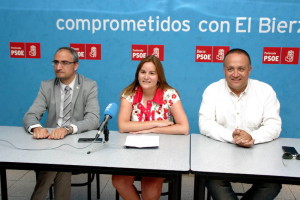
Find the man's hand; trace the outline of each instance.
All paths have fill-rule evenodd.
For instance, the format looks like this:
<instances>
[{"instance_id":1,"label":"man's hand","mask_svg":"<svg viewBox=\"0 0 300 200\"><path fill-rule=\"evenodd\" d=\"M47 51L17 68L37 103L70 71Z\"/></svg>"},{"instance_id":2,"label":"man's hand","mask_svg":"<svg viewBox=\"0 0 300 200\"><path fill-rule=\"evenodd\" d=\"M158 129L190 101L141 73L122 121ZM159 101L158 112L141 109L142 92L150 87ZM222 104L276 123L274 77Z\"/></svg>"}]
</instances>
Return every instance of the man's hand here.
<instances>
[{"instance_id":1,"label":"man's hand","mask_svg":"<svg viewBox=\"0 0 300 200\"><path fill-rule=\"evenodd\" d=\"M48 138L50 134L49 133L47 129L42 127L35 127L37 128L33 128L32 133L33 131L33 138L36 139L41 139Z\"/></svg>"},{"instance_id":2,"label":"man's hand","mask_svg":"<svg viewBox=\"0 0 300 200\"><path fill-rule=\"evenodd\" d=\"M58 140L59 139L63 139L67 134L68 136L68 132L67 129L66 129L62 127L60 128L59 128L52 130L51 134L49 135L48 139L54 139Z\"/></svg>"},{"instance_id":3,"label":"man's hand","mask_svg":"<svg viewBox=\"0 0 300 200\"><path fill-rule=\"evenodd\" d=\"M233 134L232 134L234 142L239 146L246 147L250 147L254 145L254 140L251 135L246 132L246 131L238 129L234 130Z\"/></svg>"}]
</instances>

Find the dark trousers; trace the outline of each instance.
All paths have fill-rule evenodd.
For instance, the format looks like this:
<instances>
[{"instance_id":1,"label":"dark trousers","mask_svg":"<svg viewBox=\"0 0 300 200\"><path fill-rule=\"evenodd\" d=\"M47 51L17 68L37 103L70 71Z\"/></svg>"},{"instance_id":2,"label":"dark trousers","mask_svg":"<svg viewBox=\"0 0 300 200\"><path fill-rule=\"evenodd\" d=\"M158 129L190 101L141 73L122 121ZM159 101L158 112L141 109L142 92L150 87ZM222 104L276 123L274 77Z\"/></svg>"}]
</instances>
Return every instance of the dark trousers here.
<instances>
[{"instance_id":1,"label":"dark trousers","mask_svg":"<svg viewBox=\"0 0 300 200\"><path fill-rule=\"evenodd\" d=\"M282 185L281 184L273 183L260 183L256 182L258 183L250 183L253 184L251 188L246 192L244 194L242 198L244 200L273 200L279 193L282 187ZM237 196L233 190L230 182L229 181L219 180L210 180L208 181L207 181L206 185L210 193L214 200L238 200Z\"/></svg>"}]
</instances>

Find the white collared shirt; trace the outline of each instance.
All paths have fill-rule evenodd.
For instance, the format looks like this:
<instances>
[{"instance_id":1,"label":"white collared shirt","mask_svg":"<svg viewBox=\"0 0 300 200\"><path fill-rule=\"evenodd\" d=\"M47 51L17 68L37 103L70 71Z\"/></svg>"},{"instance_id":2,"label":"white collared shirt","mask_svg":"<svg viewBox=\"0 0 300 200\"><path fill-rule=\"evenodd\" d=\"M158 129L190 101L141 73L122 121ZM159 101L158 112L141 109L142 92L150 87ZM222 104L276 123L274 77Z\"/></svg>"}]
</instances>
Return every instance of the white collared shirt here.
<instances>
[{"instance_id":1,"label":"white collared shirt","mask_svg":"<svg viewBox=\"0 0 300 200\"><path fill-rule=\"evenodd\" d=\"M59 116L57 124L58 124L58 127L61 127L63 120L63 106L64 106L63 104L65 96L65 89L67 85L66 85L61 82L60 83L60 88L61 88L60 90L61 94L60 109ZM71 97L72 99L74 88L76 77L75 78L68 86L72 89L70 91Z\"/></svg>"},{"instance_id":2,"label":"white collared shirt","mask_svg":"<svg viewBox=\"0 0 300 200\"><path fill-rule=\"evenodd\" d=\"M222 79L208 86L204 92L201 105L199 112L199 123L200 133L212 138L220 141L233 143L233 139L232 134L235 129L240 129L245 131L250 134L255 141L255 144L260 143L267 142L278 138L281 131L281 119L279 115L280 105L275 93L271 86L265 83L253 79L249 79L245 91L241 93L239 97L230 90L225 79Z\"/></svg>"}]
</instances>

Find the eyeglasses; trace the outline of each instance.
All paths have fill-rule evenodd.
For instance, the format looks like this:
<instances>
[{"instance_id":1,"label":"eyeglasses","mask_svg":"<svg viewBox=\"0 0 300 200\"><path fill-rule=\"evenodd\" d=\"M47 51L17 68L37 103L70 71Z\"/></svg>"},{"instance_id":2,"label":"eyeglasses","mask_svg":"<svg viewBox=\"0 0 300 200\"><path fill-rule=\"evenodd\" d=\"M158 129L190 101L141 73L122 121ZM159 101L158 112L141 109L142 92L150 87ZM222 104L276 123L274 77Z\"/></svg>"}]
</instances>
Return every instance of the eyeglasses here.
<instances>
[{"instance_id":1,"label":"eyeglasses","mask_svg":"<svg viewBox=\"0 0 300 200\"><path fill-rule=\"evenodd\" d=\"M56 65L61 64L63 66L65 66L76 63L76 62L63 61L53 60L52 62L53 66L58 66Z\"/></svg>"},{"instance_id":2,"label":"eyeglasses","mask_svg":"<svg viewBox=\"0 0 300 200\"><path fill-rule=\"evenodd\" d=\"M294 154L287 152L285 152L282 156L283 159L290 159L297 158L295 159L300 160L300 154Z\"/></svg>"}]
</instances>

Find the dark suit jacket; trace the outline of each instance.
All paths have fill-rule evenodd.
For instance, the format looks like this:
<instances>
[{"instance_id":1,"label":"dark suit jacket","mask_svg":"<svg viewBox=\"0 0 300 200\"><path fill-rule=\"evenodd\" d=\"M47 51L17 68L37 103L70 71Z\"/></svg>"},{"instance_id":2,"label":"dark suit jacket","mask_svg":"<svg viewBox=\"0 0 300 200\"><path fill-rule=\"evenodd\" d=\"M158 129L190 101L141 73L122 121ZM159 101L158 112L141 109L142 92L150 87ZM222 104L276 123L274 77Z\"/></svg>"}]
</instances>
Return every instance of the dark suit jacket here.
<instances>
[{"instance_id":1,"label":"dark suit jacket","mask_svg":"<svg viewBox=\"0 0 300 200\"><path fill-rule=\"evenodd\" d=\"M98 90L96 82L81 75L77 74L76 81L73 92L72 99L71 124L78 126L78 133L90 130L98 129L99 125L100 111L98 100ZM60 84L58 79L53 79L42 82L37 96L33 104L25 115L23 119L24 129L25 127L26 132L30 126L35 124L39 124L39 122L45 112L48 111L48 114L46 126L48 128L56 128L60 110L61 93L60 92Z\"/></svg>"}]
</instances>

